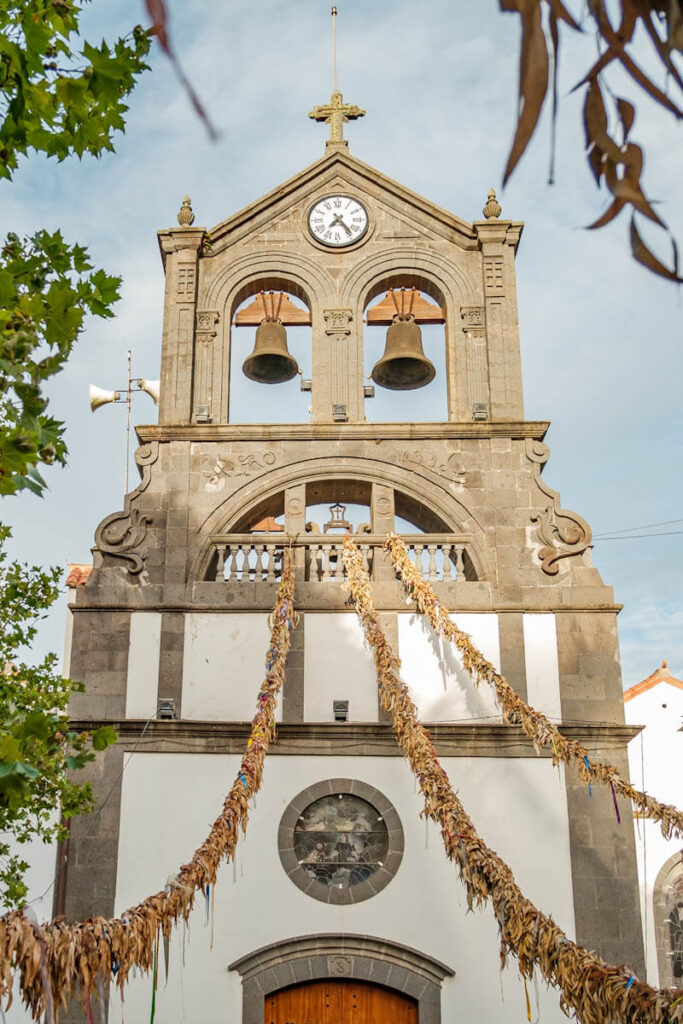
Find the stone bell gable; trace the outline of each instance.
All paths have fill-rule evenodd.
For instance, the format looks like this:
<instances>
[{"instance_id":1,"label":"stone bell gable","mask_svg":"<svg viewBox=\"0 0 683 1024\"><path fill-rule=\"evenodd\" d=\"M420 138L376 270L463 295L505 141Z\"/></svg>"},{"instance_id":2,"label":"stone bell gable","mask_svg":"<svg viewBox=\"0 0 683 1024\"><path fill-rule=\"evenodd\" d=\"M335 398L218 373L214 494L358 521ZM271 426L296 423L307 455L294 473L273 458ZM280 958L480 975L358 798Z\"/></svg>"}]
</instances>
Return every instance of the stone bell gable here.
<instances>
[{"instance_id":1,"label":"stone bell gable","mask_svg":"<svg viewBox=\"0 0 683 1024\"><path fill-rule=\"evenodd\" d=\"M362 365L363 313L369 301L393 284L410 283L426 291L445 311L448 363L448 420L469 423L479 414L496 421L523 419L514 258L523 224L492 217L469 224L410 191L345 152L333 152L248 207L208 231L188 225L158 233L166 273L160 423L228 422L230 328L235 309L256 287L283 288L300 297L311 311L313 334L312 422L333 422L333 407L343 392L348 422L364 422ZM312 239L307 229L307 213L317 199L335 191L360 197L369 211L369 229L362 239L340 251L331 251ZM343 355L337 356L335 341L343 341Z\"/></svg>"}]
</instances>

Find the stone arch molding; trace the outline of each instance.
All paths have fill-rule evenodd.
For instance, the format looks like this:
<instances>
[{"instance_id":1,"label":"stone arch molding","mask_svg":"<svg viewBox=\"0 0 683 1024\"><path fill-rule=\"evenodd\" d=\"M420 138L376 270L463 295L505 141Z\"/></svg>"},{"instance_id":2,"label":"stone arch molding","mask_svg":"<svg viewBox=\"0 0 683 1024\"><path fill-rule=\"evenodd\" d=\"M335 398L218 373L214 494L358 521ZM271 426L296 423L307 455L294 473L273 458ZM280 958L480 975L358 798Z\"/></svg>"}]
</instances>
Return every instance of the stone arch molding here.
<instances>
[{"instance_id":1,"label":"stone arch molding","mask_svg":"<svg viewBox=\"0 0 683 1024\"><path fill-rule=\"evenodd\" d=\"M274 943L251 952L230 964L228 969L239 973L242 979L243 991L242 1024L263 1024L265 997L279 989L299 983L331 978L363 980L397 990L417 1000L420 1024L441 1024L441 986L445 980L454 977L455 972L451 967L410 947L389 940L362 935L325 933L304 936Z\"/></svg>"},{"instance_id":2,"label":"stone arch molding","mask_svg":"<svg viewBox=\"0 0 683 1024\"><path fill-rule=\"evenodd\" d=\"M362 306L366 296L385 278L404 273L425 277L439 290L448 302L458 300L465 304L481 300L482 285L460 265L443 260L442 256L427 249L411 247L396 247L372 254L357 263L349 272L340 284L339 299L341 305ZM455 310L446 308L446 313L452 317Z\"/></svg>"},{"instance_id":3,"label":"stone arch molding","mask_svg":"<svg viewBox=\"0 0 683 1024\"><path fill-rule=\"evenodd\" d=\"M232 493L209 514L199 528L199 552L192 568L192 579L199 580L205 578L213 552L210 537L215 534L229 533L234 523L251 506L256 506L271 495L288 487L323 480L348 479L385 484L402 492L428 507L432 512L452 527L454 533L462 533L471 537L472 543L471 553L478 580L492 581L495 576L488 554L484 530L470 509L441 482L436 474L425 468L407 470L387 460L348 456L342 457L335 455L297 462L273 469L261 476L257 482L248 482Z\"/></svg>"},{"instance_id":4,"label":"stone arch molding","mask_svg":"<svg viewBox=\"0 0 683 1024\"><path fill-rule=\"evenodd\" d=\"M677 851L663 865L657 875L653 888L653 916L658 969L660 986L680 986L680 979L674 977L670 952L670 934L667 919L667 911L668 895L670 888L678 882L683 884L683 851Z\"/></svg>"},{"instance_id":5,"label":"stone arch molding","mask_svg":"<svg viewBox=\"0 0 683 1024\"><path fill-rule=\"evenodd\" d=\"M303 255L289 255L280 251L265 251L246 255L233 262L227 262L213 278L202 301L207 308L223 309L231 315L234 298L252 282L265 277L279 277L291 280L307 295L312 309L316 306L321 309L326 298L335 287L333 280L318 263Z\"/></svg>"}]
</instances>

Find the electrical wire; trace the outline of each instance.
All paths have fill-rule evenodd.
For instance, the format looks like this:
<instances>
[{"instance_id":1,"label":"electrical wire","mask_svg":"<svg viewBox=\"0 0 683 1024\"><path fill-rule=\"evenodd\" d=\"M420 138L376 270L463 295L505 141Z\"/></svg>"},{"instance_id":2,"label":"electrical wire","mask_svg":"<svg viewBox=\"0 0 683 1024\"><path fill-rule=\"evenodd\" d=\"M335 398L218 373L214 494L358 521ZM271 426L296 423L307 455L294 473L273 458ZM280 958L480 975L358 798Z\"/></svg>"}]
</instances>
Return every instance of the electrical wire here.
<instances>
[{"instance_id":1,"label":"electrical wire","mask_svg":"<svg viewBox=\"0 0 683 1024\"><path fill-rule=\"evenodd\" d=\"M593 540L606 541L636 539L642 539L654 537L665 537L675 535L682 535L683 531L667 531L659 533L650 533L615 536L604 536L594 537Z\"/></svg>"},{"instance_id":2,"label":"electrical wire","mask_svg":"<svg viewBox=\"0 0 683 1024\"><path fill-rule=\"evenodd\" d=\"M615 534L622 534L637 530L654 529L662 526L678 524L683 522L683 519L673 519L675 520L661 522L650 524L645 524L638 526L613 530L609 530L595 535L596 538L608 536Z\"/></svg>"},{"instance_id":3,"label":"electrical wire","mask_svg":"<svg viewBox=\"0 0 683 1024\"><path fill-rule=\"evenodd\" d=\"M137 750L152 720L155 716L153 716L147 720L137 741L124 763L122 768L108 793L95 813L95 819L99 816L105 805L120 782L127 767L133 755ZM58 882L66 865L61 865L55 876L55 877L42 894L36 896L31 899L26 901L24 905L29 905L43 900Z\"/></svg>"},{"instance_id":4,"label":"electrical wire","mask_svg":"<svg viewBox=\"0 0 683 1024\"><path fill-rule=\"evenodd\" d=\"M128 757L124 762L122 768L104 799L97 810L94 817L98 818L107 802L119 784L125 771L143 739L148 728L152 720L156 718L156 713L147 720L135 745L128 755Z\"/></svg>"}]
</instances>

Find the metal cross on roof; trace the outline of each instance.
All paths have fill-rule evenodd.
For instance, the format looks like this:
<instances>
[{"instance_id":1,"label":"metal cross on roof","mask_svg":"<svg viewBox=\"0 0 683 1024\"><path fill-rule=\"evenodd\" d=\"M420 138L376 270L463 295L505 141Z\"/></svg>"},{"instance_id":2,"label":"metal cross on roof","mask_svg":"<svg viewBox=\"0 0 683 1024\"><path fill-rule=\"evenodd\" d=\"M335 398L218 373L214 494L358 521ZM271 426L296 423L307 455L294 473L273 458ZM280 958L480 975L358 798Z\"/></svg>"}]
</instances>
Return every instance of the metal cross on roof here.
<instances>
[{"instance_id":1,"label":"metal cross on roof","mask_svg":"<svg viewBox=\"0 0 683 1024\"><path fill-rule=\"evenodd\" d=\"M332 35L333 51L333 89L330 104L315 106L308 116L316 121L328 123L330 127L330 136L326 143L327 147L335 145L348 146L343 134L344 123L365 116L366 111L357 106L344 103L342 93L338 90L337 79L337 54L336 29L337 7L332 6L332 17L333 31Z\"/></svg>"}]
</instances>

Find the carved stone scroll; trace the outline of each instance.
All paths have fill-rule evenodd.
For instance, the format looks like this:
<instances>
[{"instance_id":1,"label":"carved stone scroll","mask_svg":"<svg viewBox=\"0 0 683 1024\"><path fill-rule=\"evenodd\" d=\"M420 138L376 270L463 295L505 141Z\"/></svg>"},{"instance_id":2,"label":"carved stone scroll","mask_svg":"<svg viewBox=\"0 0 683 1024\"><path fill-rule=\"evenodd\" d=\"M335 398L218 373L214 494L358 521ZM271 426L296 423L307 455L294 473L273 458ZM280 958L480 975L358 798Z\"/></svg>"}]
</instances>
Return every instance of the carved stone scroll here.
<instances>
[{"instance_id":1,"label":"carved stone scroll","mask_svg":"<svg viewBox=\"0 0 683 1024\"><path fill-rule=\"evenodd\" d=\"M104 519L97 528L95 536L96 547L99 552L128 562L127 570L130 575L139 575L144 567L145 556L137 550L145 539L148 527L153 521L152 516L130 505L148 488L151 477L151 466L158 460L159 448L158 442L153 442L139 448L135 454L135 461L142 469L142 480L138 487L124 498L124 510L114 513Z\"/></svg>"},{"instance_id":2,"label":"carved stone scroll","mask_svg":"<svg viewBox=\"0 0 683 1024\"><path fill-rule=\"evenodd\" d=\"M243 453L221 452L215 457L205 457L201 474L208 479L203 488L208 491L216 491L224 489L226 478L241 477L248 477L260 474L271 468L276 463L276 454L270 451L259 453L249 452Z\"/></svg>"},{"instance_id":3,"label":"carved stone scroll","mask_svg":"<svg viewBox=\"0 0 683 1024\"><path fill-rule=\"evenodd\" d=\"M396 463L410 470L426 469L445 478L450 482L460 485L465 485L467 480L467 474L458 455L451 453L443 462L442 457L430 452L415 450L403 449L391 454Z\"/></svg>"},{"instance_id":4,"label":"carved stone scroll","mask_svg":"<svg viewBox=\"0 0 683 1024\"><path fill-rule=\"evenodd\" d=\"M541 513L531 516L531 521L538 524L538 537L543 545L537 553L543 570L547 575L558 575L560 560L583 553L590 545L592 535L590 529L576 514L562 509L547 508Z\"/></svg>"},{"instance_id":5,"label":"carved stone scroll","mask_svg":"<svg viewBox=\"0 0 683 1024\"><path fill-rule=\"evenodd\" d=\"M554 577L559 573L561 560L582 554L591 546L592 532L587 522L576 513L561 508L559 494L545 484L541 476L541 472L550 455L550 449L542 442L528 438L525 443L525 454L534 467L534 473L538 487L552 501L545 509L531 516L531 522L537 524L537 535L541 545L537 553L543 572Z\"/></svg>"}]
</instances>

